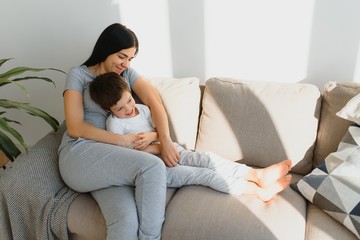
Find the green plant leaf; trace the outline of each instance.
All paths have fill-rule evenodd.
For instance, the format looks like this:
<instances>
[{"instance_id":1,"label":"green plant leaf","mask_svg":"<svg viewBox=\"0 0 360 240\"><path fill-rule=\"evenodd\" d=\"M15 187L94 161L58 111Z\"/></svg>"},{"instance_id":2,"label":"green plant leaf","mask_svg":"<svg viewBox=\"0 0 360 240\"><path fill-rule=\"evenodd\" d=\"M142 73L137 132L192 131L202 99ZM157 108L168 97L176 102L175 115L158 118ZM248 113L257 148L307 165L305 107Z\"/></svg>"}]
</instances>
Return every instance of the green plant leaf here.
<instances>
[{"instance_id":1,"label":"green plant leaf","mask_svg":"<svg viewBox=\"0 0 360 240\"><path fill-rule=\"evenodd\" d=\"M3 117L4 120L8 122L17 123L15 124L23 125L21 123L15 120L12 120L5 117ZM7 113L5 112L0 112L0 116L2 113Z\"/></svg>"},{"instance_id":2,"label":"green plant leaf","mask_svg":"<svg viewBox=\"0 0 360 240\"><path fill-rule=\"evenodd\" d=\"M27 96L29 95L28 92L27 88L18 83L13 80L11 80L4 78L0 78L0 87L6 85L6 84L10 84L12 83L16 85L27 94Z\"/></svg>"},{"instance_id":3,"label":"green plant leaf","mask_svg":"<svg viewBox=\"0 0 360 240\"><path fill-rule=\"evenodd\" d=\"M5 59L0 59L0 66L1 66L6 62L9 60L13 59L12 58L9 58Z\"/></svg>"},{"instance_id":4,"label":"green plant leaf","mask_svg":"<svg viewBox=\"0 0 360 240\"><path fill-rule=\"evenodd\" d=\"M0 148L4 153L10 161L14 161L15 159L21 152L18 148L9 137L0 131Z\"/></svg>"},{"instance_id":5,"label":"green plant leaf","mask_svg":"<svg viewBox=\"0 0 360 240\"><path fill-rule=\"evenodd\" d=\"M0 128L1 128L12 135L24 148L27 152L28 151L28 147L23 138L16 130L9 125L7 120L4 118L0 118ZM11 119L10 121L12 122Z\"/></svg>"},{"instance_id":6,"label":"green plant leaf","mask_svg":"<svg viewBox=\"0 0 360 240\"><path fill-rule=\"evenodd\" d=\"M51 83L55 86L53 87L56 87L55 83L52 79L45 77L32 76L29 76L20 78L12 79L12 81L16 82L25 80L34 79L38 79L46 81Z\"/></svg>"},{"instance_id":7,"label":"green plant leaf","mask_svg":"<svg viewBox=\"0 0 360 240\"><path fill-rule=\"evenodd\" d=\"M11 69L6 72L2 74L0 74L0 78L9 78L13 76L19 75L25 72L29 71L38 72L46 70L50 70L57 71L62 73L66 73L63 71L58 69L52 68L38 68L20 67L16 67L12 69Z\"/></svg>"},{"instance_id":8,"label":"green plant leaf","mask_svg":"<svg viewBox=\"0 0 360 240\"><path fill-rule=\"evenodd\" d=\"M20 133L10 126L9 123L21 124L20 122L4 117L6 112L7 111L0 111L0 150L12 161L16 160L15 159L21 152L17 145L12 141L14 140L18 141L26 151L28 151L28 147ZM55 86L55 82L51 79L47 77L37 76L18 76L18 75L29 72L39 72L47 70L55 71L67 74L63 71L58 69L52 68L41 68L19 67L15 67L3 73L0 73L0 87L9 84L14 84L26 93L28 98L29 96L28 89L24 86L18 83L21 81L27 81L32 79L36 79L45 81L51 83ZM51 126L54 131L58 131L57 130L59 126L59 122L54 118L44 111L31 105L28 103L14 101L6 99L0 99L0 108L12 109L17 109L25 112L30 115L41 118L45 121ZM5 59L0 59L0 68L5 63L14 58L7 58Z\"/></svg>"},{"instance_id":9,"label":"green plant leaf","mask_svg":"<svg viewBox=\"0 0 360 240\"><path fill-rule=\"evenodd\" d=\"M18 109L23 110L29 114L34 116L39 117L46 121L55 131L58 129L59 123L57 120L44 111L38 108L32 106L27 103L18 102L5 99L0 99L0 107L11 109Z\"/></svg>"},{"instance_id":10,"label":"green plant leaf","mask_svg":"<svg viewBox=\"0 0 360 240\"><path fill-rule=\"evenodd\" d=\"M27 89L26 88L18 83L16 82L26 80L37 79L44 80L44 81L52 83L54 86L55 88L56 86L56 85L54 81L52 79L45 77L27 76L28 77L16 78L11 80L6 78L0 78L0 87L5 85L10 84L12 83L17 85L21 88L25 88L26 89L21 89L24 90L26 93L27 91Z\"/></svg>"}]
</instances>

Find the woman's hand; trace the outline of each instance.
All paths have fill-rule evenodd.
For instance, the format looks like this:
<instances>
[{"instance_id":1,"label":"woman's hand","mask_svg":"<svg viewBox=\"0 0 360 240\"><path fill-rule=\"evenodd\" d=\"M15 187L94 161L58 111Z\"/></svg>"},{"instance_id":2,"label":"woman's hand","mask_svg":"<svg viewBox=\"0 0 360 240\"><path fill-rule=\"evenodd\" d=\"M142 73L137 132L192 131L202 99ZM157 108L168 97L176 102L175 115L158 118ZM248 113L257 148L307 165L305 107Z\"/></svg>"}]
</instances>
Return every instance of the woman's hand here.
<instances>
[{"instance_id":1,"label":"woman's hand","mask_svg":"<svg viewBox=\"0 0 360 240\"><path fill-rule=\"evenodd\" d=\"M172 139L168 139L164 141L161 141L161 153L162 159L168 168L169 167L174 167L178 164L179 158L180 157L175 145L171 140Z\"/></svg>"},{"instance_id":2,"label":"woman's hand","mask_svg":"<svg viewBox=\"0 0 360 240\"><path fill-rule=\"evenodd\" d=\"M117 141L116 145L128 148L135 149L136 149L137 145L136 142L138 139L137 135L135 134L130 134L126 135L116 134L117 136L118 141Z\"/></svg>"}]
</instances>

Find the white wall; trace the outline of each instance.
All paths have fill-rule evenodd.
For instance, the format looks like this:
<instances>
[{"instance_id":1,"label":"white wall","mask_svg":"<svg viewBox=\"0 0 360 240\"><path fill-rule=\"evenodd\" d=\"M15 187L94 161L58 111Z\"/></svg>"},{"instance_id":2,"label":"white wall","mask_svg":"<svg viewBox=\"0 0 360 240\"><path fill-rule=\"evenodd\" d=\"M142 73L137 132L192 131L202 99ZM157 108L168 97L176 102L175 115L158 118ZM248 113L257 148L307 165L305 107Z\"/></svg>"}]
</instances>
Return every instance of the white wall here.
<instances>
[{"instance_id":1,"label":"white wall","mask_svg":"<svg viewBox=\"0 0 360 240\"><path fill-rule=\"evenodd\" d=\"M145 76L172 76L177 77L196 76L203 80L213 76L226 76L251 80L295 82L309 82L321 87L329 80L350 81L360 81L360 13L360 1L356 0L212 0L88 0L1 0L0 7L1 40L0 51L0 58L15 58L0 69L5 69L20 65L35 67L53 67L68 71L70 67L80 64L88 57L99 34L105 27L114 22L121 22L135 31L140 41L140 51L132 66ZM29 88L31 103L47 111L61 122L63 121L62 94L65 78L62 74L49 72L45 75L55 78L56 88L49 84L38 83L24 84ZM51 129L40 120L15 112L10 112L13 117L20 119L24 126L18 128L31 146ZM26 101L26 96L15 87L2 87L0 91L0 98L9 98Z\"/></svg>"}]
</instances>

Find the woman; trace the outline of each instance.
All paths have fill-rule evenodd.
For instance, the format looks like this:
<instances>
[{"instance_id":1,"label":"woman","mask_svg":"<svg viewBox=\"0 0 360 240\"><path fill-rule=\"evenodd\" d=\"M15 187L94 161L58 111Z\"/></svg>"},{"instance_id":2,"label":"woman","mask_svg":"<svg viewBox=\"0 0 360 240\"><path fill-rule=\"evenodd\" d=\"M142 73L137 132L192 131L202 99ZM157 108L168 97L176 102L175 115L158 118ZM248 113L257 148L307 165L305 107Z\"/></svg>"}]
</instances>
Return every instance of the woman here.
<instances>
[{"instance_id":1,"label":"woman","mask_svg":"<svg viewBox=\"0 0 360 240\"><path fill-rule=\"evenodd\" d=\"M160 239L162 224L164 220L166 189L166 172L164 163L170 167L177 165L179 155L170 137L167 116L159 95L154 87L130 67L130 62L138 52L138 41L136 36L131 30L120 24L116 23L106 28L102 33L97 41L90 57L83 65L72 68L68 75L64 92L64 106L67 129L59 149L60 158L59 162L61 175L66 184L75 190L81 192L92 192L102 211L108 227L107 234L107 239ZM89 94L89 84L96 76L108 72L115 72L122 75L128 83L131 90L139 97L141 101L152 109L152 116L157 127L159 137L162 143L161 153L163 160L155 156L133 149L141 147L142 143L135 135L123 135L115 134L105 130L105 122L109 113L93 102Z\"/></svg>"}]
</instances>

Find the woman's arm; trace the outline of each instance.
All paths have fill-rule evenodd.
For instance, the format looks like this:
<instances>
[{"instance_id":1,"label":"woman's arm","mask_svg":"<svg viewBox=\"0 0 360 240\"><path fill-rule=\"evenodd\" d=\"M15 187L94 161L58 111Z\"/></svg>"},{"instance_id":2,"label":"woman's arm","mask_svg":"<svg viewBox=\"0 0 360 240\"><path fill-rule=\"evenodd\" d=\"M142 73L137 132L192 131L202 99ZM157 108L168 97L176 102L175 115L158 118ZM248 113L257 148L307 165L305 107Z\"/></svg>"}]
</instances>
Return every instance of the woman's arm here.
<instances>
[{"instance_id":1,"label":"woman's arm","mask_svg":"<svg viewBox=\"0 0 360 240\"><path fill-rule=\"evenodd\" d=\"M157 129L159 139L161 143L161 152L162 158L165 164L169 167L176 166L179 159L179 154L175 147L171 138L170 137L168 121L167 114L164 107L160 96L155 87L149 82L140 76L135 82L132 87L133 91L135 92L142 102L150 108L152 115L153 121Z\"/></svg>"},{"instance_id":2,"label":"woman's arm","mask_svg":"<svg viewBox=\"0 0 360 240\"><path fill-rule=\"evenodd\" d=\"M130 148L134 148L135 146L134 141L138 138L134 135L123 135L115 134L105 130L96 127L92 125L85 122L84 119L83 103L82 94L75 90L69 89L64 92L64 100L65 120L67 128L67 132L69 136L75 138L79 138L79 137L93 140L101 142L106 143L122 146Z\"/></svg>"}]
</instances>

